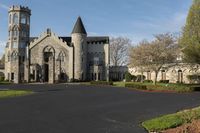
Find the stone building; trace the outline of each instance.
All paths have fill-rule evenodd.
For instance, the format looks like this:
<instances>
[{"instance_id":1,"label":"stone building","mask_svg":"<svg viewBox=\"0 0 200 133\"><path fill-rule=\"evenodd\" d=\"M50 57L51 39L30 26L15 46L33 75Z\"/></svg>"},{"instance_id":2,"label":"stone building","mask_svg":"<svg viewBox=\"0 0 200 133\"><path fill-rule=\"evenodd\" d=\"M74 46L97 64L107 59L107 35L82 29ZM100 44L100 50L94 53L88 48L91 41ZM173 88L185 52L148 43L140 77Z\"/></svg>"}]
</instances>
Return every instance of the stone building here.
<instances>
[{"instance_id":1,"label":"stone building","mask_svg":"<svg viewBox=\"0 0 200 133\"><path fill-rule=\"evenodd\" d=\"M200 66L197 64L189 64L178 62L180 63L171 64L167 64L161 68L161 69L158 74L157 79L158 82L162 80L168 80L170 84L171 83L182 83L191 84L200 83ZM147 69L142 72L141 71L139 67L131 67L133 68L129 68L129 72L133 75L139 75L143 74L145 76L145 80L152 80L152 82L155 78L155 72L152 71Z\"/></svg>"},{"instance_id":2,"label":"stone building","mask_svg":"<svg viewBox=\"0 0 200 133\"><path fill-rule=\"evenodd\" d=\"M96 80L108 80L109 76L109 37L103 36L92 37L88 36L80 17L79 16L72 31L71 36L67 37L63 37L55 35L50 29L48 29L38 37L30 37L30 21L31 11L28 7L16 6L12 6L9 10L9 21L8 34L9 32L8 40L5 51L5 79L12 81L15 83L26 82L47 82L51 83L60 82L65 82L75 80L83 81Z\"/></svg>"}]
</instances>

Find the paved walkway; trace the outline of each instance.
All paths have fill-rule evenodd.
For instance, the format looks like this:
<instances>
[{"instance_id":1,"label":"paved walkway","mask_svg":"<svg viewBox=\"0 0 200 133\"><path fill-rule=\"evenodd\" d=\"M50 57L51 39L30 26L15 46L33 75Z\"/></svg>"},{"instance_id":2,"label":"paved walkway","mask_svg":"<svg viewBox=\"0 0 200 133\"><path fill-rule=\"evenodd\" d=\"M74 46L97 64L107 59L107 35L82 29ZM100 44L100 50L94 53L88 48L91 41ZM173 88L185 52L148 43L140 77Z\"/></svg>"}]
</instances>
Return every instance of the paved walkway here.
<instances>
[{"instance_id":1,"label":"paved walkway","mask_svg":"<svg viewBox=\"0 0 200 133\"><path fill-rule=\"evenodd\" d=\"M145 132L143 128L139 126L141 121L157 116L168 113L172 113L176 111L200 105L200 93L193 93L181 94L169 93L165 94L159 93L148 93L135 91L124 88L91 86L71 85L62 84L54 85L44 85L18 85L0 86L0 88L23 89L30 89L36 91L37 93L33 95L13 98L5 99L0 99L0 133L141 133Z\"/></svg>"}]
</instances>

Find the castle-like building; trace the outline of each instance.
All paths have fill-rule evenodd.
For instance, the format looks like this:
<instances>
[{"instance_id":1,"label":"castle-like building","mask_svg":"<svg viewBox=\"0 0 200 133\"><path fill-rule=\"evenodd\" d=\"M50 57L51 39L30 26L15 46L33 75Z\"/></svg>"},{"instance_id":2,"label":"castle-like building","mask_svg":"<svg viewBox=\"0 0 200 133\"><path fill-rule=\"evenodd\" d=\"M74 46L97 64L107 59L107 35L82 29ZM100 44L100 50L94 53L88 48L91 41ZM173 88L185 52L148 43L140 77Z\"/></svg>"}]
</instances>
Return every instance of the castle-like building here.
<instances>
[{"instance_id":1,"label":"castle-like building","mask_svg":"<svg viewBox=\"0 0 200 133\"><path fill-rule=\"evenodd\" d=\"M61 82L65 82L75 80L83 81L98 80L109 80L109 37L104 36L92 37L88 36L80 17L79 16L77 20L73 29L70 37L65 37L57 36L49 29L48 29L38 37L30 37L30 21L31 11L28 7L16 6L12 6L9 10L9 17L8 40L5 51L5 79L11 81L15 83L26 82L46 82L50 83Z\"/></svg>"}]
</instances>

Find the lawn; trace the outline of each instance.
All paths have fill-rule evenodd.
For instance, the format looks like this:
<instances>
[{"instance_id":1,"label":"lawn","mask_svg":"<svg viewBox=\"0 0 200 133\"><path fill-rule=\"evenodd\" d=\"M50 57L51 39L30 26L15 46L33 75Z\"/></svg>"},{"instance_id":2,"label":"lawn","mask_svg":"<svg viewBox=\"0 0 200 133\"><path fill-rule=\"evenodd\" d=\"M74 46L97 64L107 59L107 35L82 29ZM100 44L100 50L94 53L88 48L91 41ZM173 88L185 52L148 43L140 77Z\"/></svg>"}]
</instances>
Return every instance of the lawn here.
<instances>
[{"instance_id":1,"label":"lawn","mask_svg":"<svg viewBox=\"0 0 200 133\"><path fill-rule=\"evenodd\" d=\"M0 85L8 85L13 83L6 81L0 81Z\"/></svg>"},{"instance_id":2,"label":"lawn","mask_svg":"<svg viewBox=\"0 0 200 133\"><path fill-rule=\"evenodd\" d=\"M28 95L34 93L32 91L20 90L0 90L0 98L12 97L21 96Z\"/></svg>"},{"instance_id":3,"label":"lawn","mask_svg":"<svg viewBox=\"0 0 200 133\"><path fill-rule=\"evenodd\" d=\"M174 114L171 114L163 116L149 120L146 121L142 123L142 126L149 132L158 132L168 129L177 127L182 125L186 123L189 123L196 119L199 119L200 117L200 107L192 109L191 109L178 112Z\"/></svg>"}]
</instances>

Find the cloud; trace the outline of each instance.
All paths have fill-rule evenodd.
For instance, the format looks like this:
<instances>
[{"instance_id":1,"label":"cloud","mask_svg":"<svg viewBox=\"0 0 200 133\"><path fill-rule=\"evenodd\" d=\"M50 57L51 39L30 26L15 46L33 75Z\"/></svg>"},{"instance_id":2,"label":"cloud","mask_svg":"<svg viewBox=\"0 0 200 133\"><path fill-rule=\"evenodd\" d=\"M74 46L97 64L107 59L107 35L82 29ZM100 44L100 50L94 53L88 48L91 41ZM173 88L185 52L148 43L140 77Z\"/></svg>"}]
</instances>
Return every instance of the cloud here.
<instances>
[{"instance_id":1,"label":"cloud","mask_svg":"<svg viewBox=\"0 0 200 133\"><path fill-rule=\"evenodd\" d=\"M0 3L0 8L7 10L10 8L6 5L1 3Z\"/></svg>"}]
</instances>

